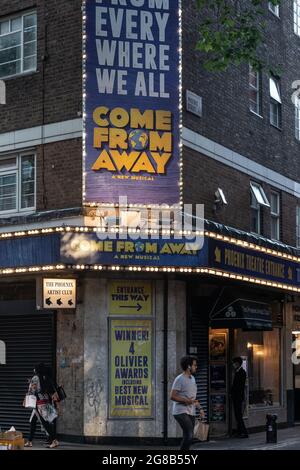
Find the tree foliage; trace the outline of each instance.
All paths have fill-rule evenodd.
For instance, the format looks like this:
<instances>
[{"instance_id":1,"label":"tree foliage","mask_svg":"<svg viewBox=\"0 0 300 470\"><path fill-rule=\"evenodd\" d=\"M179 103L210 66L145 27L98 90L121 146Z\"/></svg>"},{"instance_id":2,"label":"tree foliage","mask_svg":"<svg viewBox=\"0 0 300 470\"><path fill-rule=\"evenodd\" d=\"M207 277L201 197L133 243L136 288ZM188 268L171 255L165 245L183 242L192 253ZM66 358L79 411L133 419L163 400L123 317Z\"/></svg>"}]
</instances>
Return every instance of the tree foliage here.
<instances>
[{"instance_id":1,"label":"tree foliage","mask_svg":"<svg viewBox=\"0 0 300 470\"><path fill-rule=\"evenodd\" d=\"M256 69L267 66L264 62L258 55L258 48L263 42L263 35L265 23L264 18L265 12L269 2L266 0L196 0L200 13L200 17L204 19L200 21L200 38L197 44L197 49L205 53L205 59L204 64L205 68L211 71L224 71L230 64L239 65L242 63L249 63ZM275 6L280 4L280 0L271 0L270 2Z\"/></svg>"}]
</instances>

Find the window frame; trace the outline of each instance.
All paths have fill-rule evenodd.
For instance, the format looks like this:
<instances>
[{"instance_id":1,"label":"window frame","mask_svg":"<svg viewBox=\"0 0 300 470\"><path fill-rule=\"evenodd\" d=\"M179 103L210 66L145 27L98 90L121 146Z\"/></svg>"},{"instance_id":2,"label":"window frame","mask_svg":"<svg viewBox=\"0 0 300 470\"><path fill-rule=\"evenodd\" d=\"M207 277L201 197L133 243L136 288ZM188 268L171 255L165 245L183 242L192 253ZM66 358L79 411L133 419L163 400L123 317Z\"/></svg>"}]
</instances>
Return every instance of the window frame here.
<instances>
[{"instance_id":1,"label":"window frame","mask_svg":"<svg viewBox=\"0 0 300 470\"><path fill-rule=\"evenodd\" d=\"M294 32L299 38L300 36L300 0L293 0L293 18L294 28Z\"/></svg>"},{"instance_id":2,"label":"window frame","mask_svg":"<svg viewBox=\"0 0 300 470\"><path fill-rule=\"evenodd\" d=\"M32 213L36 211L36 190L37 186L36 163L36 151L26 151L24 152L19 152L11 154L7 154L0 157L0 162L7 160L14 157L16 158L16 165L13 167L2 171L0 165L0 177L15 174L16 176L16 208L7 210L0 211L0 215L21 214L28 213ZM27 156L32 156L34 159L34 205L31 207L21 208L22 203L22 187L21 189L22 181L22 159Z\"/></svg>"},{"instance_id":3,"label":"window frame","mask_svg":"<svg viewBox=\"0 0 300 470\"><path fill-rule=\"evenodd\" d=\"M250 181L250 188L253 195L256 200L257 204L262 206L270 208L270 204L268 199L262 186L258 183L254 181ZM258 190L260 194L261 200L260 202L259 198L258 198L255 190Z\"/></svg>"},{"instance_id":4,"label":"window frame","mask_svg":"<svg viewBox=\"0 0 300 470\"><path fill-rule=\"evenodd\" d=\"M296 98L295 103L295 136L296 140L300 141L300 98Z\"/></svg>"},{"instance_id":5,"label":"window frame","mask_svg":"<svg viewBox=\"0 0 300 470\"><path fill-rule=\"evenodd\" d=\"M271 13L278 18L280 18L280 7L279 3L278 5L273 5L272 2L269 1L268 4L268 8Z\"/></svg>"},{"instance_id":6,"label":"window frame","mask_svg":"<svg viewBox=\"0 0 300 470\"><path fill-rule=\"evenodd\" d=\"M7 75L0 76L0 80L4 80L24 75L31 74L37 71L38 46L37 28L37 10L33 9L22 13L18 13L1 18L0 23L7 21L11 22L12 21L18 18L21 18L21 53L20 58L21 68L20 72L15 73ZM24 71L24 18L31 15L36 14L36 32L35 49L35 53L32 57L36 58L34 67ZM0 63L0 66L9 63L16 61L8 61L10 62ZM0 38L6 35L11 34L11 30L10 32L2 35L0 35ZM34 41L29 41L32 42ZM10 48L5 48L8 49Z\"/></svg>"},{"instance_id":7,"label":"window frame","mask_svg":"<svg viewBox=\"0 0 300 470\"><path fill-rule=\"evenodd\" d=\"M262 77L261 70L255 70L249 63L249 108L250 112L260 117L262 117L262 85ZM251 100L250 93L253 90L256 94L256 104L257 110L252 109L251 104L253 101ZM251 82L250 77L251 79L251 74L254 74L255 72L256 76L257 86L255 87Z\"/></svg>"},{"instance_id":8,"label":"window frame","mask_svg":"<svg viewBox=\"0 0 300 470\"><path fill-rule=\"evenodd\" d=\"M251 233L259 234L257 235L261 234L261 225L262 227L261 220L261 208L259 204L257 202L251 190L250 191L250 201L251 219L251 229L250 227ZM257 230L254 231L252 225L252 214L255 213L256 213L257 221ZM252 202L254 201L255 203Z\"/></svg>"},{"instance_id":9,"label":"window frame","mask_svg":"<svg viewBox=\"0 0 300 470\"><path fill-rule=\"evenodd\" d=\"M296 208L296 247L299 248L300 248L300 205L297 205Z\"/></svg>"},{"instance_id":10,"label":"window frame","mask_svg":"<svg viewBox=\"0 0 300 470\"><path fill-rule=\"evenodd\" d=\"M250 222L251 226L250 227L251 233L262 234L262 225L261 221L262 215L262 207L266 207L270 208L270 204L262 186L258 183L254 181L250 181L250 203L251 217ZM252 227L252 213L254 210L257 214L257 222L258 230L253 232Z\"/></svg>"},{"instance_id":11,"label":"window frame","mask_svg":"<svg viewBox=\"0 0 300 470\"><path fill-rule=\"evenodd\" d=\"M270 125L280 130L282 129L282 109L281 90L280 81L278 78L274 77L270 77L269 80L270 102ZM276 113L272 113L272 106L276 106ZM276 123L272 120L272 116L276 115L277 118Z\"/></svg>"},{"instance_id":12,"label":"window frame","mask_svg":"<svg viewBox=\"0 0 300 470\"><path fill-rule=\"evenodd\" d=\"M280 201L281 201L279 192L272 190L271 191L270 204L270 208L271 222L275 220L276 222L276 228L278 236L276 237L272 236L272 222L271 225L271 239L273 240L280 241L280 215L281 217L280 208ZM277 200L277 212L274 212L272 206L272 196L276 196Z\"/></svg>"}]
</instances>

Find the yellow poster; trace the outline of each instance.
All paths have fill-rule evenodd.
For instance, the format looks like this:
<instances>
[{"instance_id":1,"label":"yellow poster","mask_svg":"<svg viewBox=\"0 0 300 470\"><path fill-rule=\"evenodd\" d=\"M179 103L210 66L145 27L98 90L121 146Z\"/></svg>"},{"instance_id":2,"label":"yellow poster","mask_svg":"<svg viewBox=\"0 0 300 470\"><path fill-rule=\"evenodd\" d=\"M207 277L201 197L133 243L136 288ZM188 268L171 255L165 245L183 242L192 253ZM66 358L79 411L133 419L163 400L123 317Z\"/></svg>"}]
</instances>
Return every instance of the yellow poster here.
<instances>
[{"instance_id":1,"label":"yellow poster","mask_svg":"<svg viewBox=\"0 0 300 470\"><path fill-rule=\"evenodd\" d=\"M119 281L112 281L109 285L109 314L114 315L124 315L128 316L135 315L141 316L142 315L152 315L152 284L148 281L125 281L121 280Z\"/></svg>"},{"instance_id":2,"label":"yellow poster","mask_svg":"<svg viewBox=\"0 0 300 470\"><path fill-rule=\"evenodd\" d=\"M148 418L152 417L152 320L131 320L115 319L110 321L110 417L121 418Z\"/></svg>"}]
</instances>

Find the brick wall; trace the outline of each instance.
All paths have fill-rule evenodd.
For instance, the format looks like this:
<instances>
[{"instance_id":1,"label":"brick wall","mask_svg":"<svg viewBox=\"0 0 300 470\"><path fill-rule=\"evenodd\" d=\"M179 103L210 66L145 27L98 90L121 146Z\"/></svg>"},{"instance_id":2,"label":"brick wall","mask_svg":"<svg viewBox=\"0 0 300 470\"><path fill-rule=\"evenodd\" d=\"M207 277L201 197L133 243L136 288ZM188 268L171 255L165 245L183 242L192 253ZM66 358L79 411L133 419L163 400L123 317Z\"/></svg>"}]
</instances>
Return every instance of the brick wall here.
<instances>
[{"instance_id":1,"label":"brick wall","mask_svg":"<svg viewBox=\"0 0 300 470\"><path fill-rule=\"evenodd\" d=\"M264 69L262 84L263 88L262 119L249 111L248 78L248 66L230 67L227 72L217 73L207 72L203 67L203 58L200 53L195 51L195 47L198 37L198 27L199 17L196 13L195 2L184 0L183 30L185 31L183 38L183 60L184 70L183 83L184 91L188 89L203 97L203 118L198 118L189 113L184 112L184 125L205 136L261 164L295 180L300 181L300 168L299 161L300 143L295 137L295 115L294 106L291 100L292 91L292 82L300 78L300 64L299 60L300 38L293 33L293 1L287 1L281 2L281 19L276 18L269 10L265 1L266 31L264 43L261 49L261 56L268 59L271 66L281 70L282 112L283 123L281 131L270 125L269 118L269 78L268 71Z\"/></svg>"},{"instance_id":2,"label":"brick wall","mask_svg":"<svg viewBox=\"0 0 300 470\"><path fill-rule=\"evenodd\" d=\"M7 94L7 105L0 107L0 134L13 130L30 128L38 125L78 118L81 108L82 81L81 56L82 47L81 30L81 0L70 0L66 1L56 0L0 0L0 20L6 16L32 9L37 10L37 33L38 37L37 66L37 71L24 76L14 77L6 80Z\"/></svg>"},{"instance_id":3,"label":"brick wall","mask_svg":"<svg viewBox=\"0 0 300 470\"><path fill-rule=\"evenodd\" d=\"M249 176L211 159L195 151L185 148L184 157L184 202L191 204L204 204L205 208L205 217L211 220L221 223L249 232L250 230L250 181L255 181ZM280 192L281 202L281 241L294 246L296 242L295 224L296 216L296 198L284 192ZM270 238L270 208L262 208L262 233L265 237ZM225 194L228 204L215 210L214 207L214 194L218 187L222 188ZM268 198L270 201L270 193L273 188L266 183L261 183Z\"/></svg>"},{"instance_id":4,"label":"brick wall","mask_svg":"<svg viewBox=\"0 0 300 470\"><path fill-rule=\"evenodd\" d=\"M37 210L49 210L78 207L82 205L82 162L81 158L82 148L82 143L81 138L53 143L43 146L39 146L37 150Z\"/></svg>"},{"instance_id":5,"label":"brick wall","mask_svg":"<svg viewBox=\"0 0 300 470\"><path fill-rule=\"evenodd\" d=\"M266 42L261 54L268 56L274 65L282 64L283 128L281 132L269 125L269 85L266 71L263 80L263 119L249 112L248 89L248 69L246 65L239 68L231 67L226 73L208 73L203 68L201 54L195 51L198 20L194 2L183 0L184 13L183 18L184 31L183 40L184 90L189 89L203 97L203 117L199 118L184 111L184 125L189 128L261 164L293 179L300 180L300 167L298 163L300 144L294 137L294 109L290 99L292 81L300 77L299 53L300 39L293 32L292 1L282 3L280 21L266 9ZM0 133L76 118L81 114L81 98L81 0L64 1L58 0L0 0L0 18L35 8L38 16L38 68L34 74L7 79L7 105L0 107ZM205 202L206 217L248 231L250 227L249 196L249 177L185 148L185 164L184 173L186 202ZM82 157L81 140L76 139L47 145L37 149L37 210L49 210L81 206L82 188ZM294 244L296 198L282 193L282 238L285 242ZM218 186L222 187L230 203L223 211L213 212L214 193ZM269 236L269 211L264 208L263 227L264 235ZM268 194L270 188L263 184Z\"/></svg>"}]
</instances>

